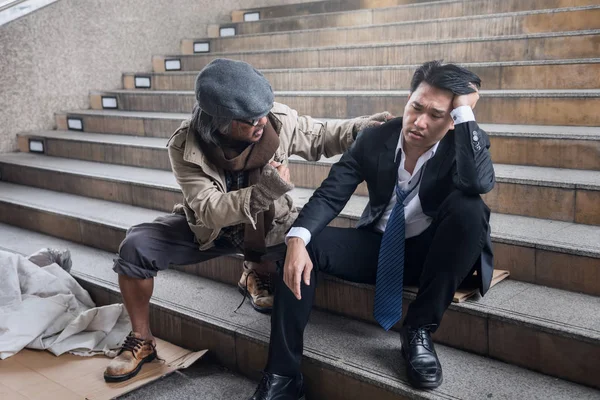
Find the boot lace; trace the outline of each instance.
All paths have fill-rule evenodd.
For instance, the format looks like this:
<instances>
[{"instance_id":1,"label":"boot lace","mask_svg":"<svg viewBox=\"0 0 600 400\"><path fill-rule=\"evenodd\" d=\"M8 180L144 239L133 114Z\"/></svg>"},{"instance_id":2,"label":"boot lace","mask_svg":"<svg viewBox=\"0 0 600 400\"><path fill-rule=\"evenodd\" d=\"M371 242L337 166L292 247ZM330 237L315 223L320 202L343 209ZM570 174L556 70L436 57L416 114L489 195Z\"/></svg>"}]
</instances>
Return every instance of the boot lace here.
<instances>
[{"instance_id":1,"label":"boot lace","mask_svg":"<svg viewBox=\"0 0 600 400\"><path fill-rule=\"evenodd\" d=\"M125 340L124 344L123 344L119 353L120 354L124 352L125 351L131 351L134 357L137 358L136 353L136 351L142 347L144 343L143 344L144 340L136 337L132 335L128 335Z\"/></svg>"},{"instance_id":2,"label":"boot lace","mask_svg":"<svg viewBox=\"0 0 600 400\"><path fill-rule=\"evenodd\" d=\"M120 350L119 355L125 351L131 351L132 355L137 359L136 351L140 349L145 344L145 340L136 337L131 334L126 337L125 341ZM156 348L153 342L150 342L150 347L151 345L154 351ZM156 356L156 360L161 361L165 361L157 355Z\"/></svg>"},{"instance_id":3,"label":"boot lace","mask_svg":"<svg viewBox=\"0 0 600 400\"><path fill-rule=\"evenodd\" d=\"M245 283L245 287L242 301L238 306L234 312L237 312L241 307L249 296L248 285L248 280L251 274L253 275L255 280L256 284L258 290L265 290L272 294L272 285L271 274L267 273L262 276L252 269L246 276Z\"/></svg>"}]
</instances>

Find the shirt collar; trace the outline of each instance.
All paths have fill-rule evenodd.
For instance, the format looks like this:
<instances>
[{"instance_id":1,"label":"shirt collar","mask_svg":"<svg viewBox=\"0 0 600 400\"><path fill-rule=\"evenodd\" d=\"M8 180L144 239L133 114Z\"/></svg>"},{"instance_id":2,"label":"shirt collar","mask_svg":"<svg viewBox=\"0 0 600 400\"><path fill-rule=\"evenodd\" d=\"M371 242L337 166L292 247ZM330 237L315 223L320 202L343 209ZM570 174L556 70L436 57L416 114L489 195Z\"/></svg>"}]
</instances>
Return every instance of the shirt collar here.
<instances>
[{"instance_id":1,"label":"shirt collar","mask_svg":"<svg viewBox=\"0 0 600 400\"><path fill-rule=\"evenodd\" d=\"M438 141L418 159L424 158L428 160L434 157L437 150L440 142ZM400 133L400 136L396 150L394 162L398 161L396 160L399 150L402 150L402 154L404 154L404 138L402 130Z\"/></svg>"}]
</instances>

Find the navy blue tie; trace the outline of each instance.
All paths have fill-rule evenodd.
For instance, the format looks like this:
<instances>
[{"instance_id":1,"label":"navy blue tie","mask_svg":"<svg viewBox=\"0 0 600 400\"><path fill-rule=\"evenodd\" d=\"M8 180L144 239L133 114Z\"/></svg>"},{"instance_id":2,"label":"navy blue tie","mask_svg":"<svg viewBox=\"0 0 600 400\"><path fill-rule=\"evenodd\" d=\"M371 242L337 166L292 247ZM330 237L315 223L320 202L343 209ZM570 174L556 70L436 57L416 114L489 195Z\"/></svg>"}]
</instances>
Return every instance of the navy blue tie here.
<instances>
[{"instance_id":1,"label":"navy blue tie","mask_svg":"<svg viewBox=\"0 0 600 400\"><path fill-rule=\"evenodd\" d=\"M376 280L374 311L374 316L378 323L387 331L402 318L403 279L404 271L405 241L405 224L404 201L412 190L403 191L396 184L396 203L393 208L387 223L380 247Z\"/></svg>"}]
</instances>

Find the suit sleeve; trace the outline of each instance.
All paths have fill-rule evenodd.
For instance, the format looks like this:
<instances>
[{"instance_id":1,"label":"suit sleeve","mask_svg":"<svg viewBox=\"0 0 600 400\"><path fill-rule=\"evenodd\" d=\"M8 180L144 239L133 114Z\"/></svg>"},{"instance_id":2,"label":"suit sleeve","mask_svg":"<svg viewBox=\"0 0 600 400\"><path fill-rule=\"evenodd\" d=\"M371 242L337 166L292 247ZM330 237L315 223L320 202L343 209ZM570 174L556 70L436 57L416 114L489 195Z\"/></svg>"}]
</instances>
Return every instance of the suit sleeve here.
<instances>
[{"instance_id":1,"label":"suit sleeve","mask_svg":"<svg viewBox=\"0 0 600 400\"><path fill-rule=\"evenodd\" d=\"M490 146L490 141L486 132L478 126L475 120L461 123L455 125L456 169L453 178L455 186L461 191L471 195L488 193L493 189L495 182L495 174L489 150Z\"/></svg>"},{"instance_id":2,"label":"suit sleeve","mask_svg":"<svg viewBox=\"0 0 600 400\"><path fill-rule=\"evenodd\" d=\"M317 234L335 218L339 215L353 194L359 184L364 181L364 176L362 166L362 159L364 144L364 137L369 135L359 135L357 139L347 152L344 153L340 160L331 167L329 175L322 183L302 210L293 226L307 229L313 237Z\"/></svg>"}]
</instances>

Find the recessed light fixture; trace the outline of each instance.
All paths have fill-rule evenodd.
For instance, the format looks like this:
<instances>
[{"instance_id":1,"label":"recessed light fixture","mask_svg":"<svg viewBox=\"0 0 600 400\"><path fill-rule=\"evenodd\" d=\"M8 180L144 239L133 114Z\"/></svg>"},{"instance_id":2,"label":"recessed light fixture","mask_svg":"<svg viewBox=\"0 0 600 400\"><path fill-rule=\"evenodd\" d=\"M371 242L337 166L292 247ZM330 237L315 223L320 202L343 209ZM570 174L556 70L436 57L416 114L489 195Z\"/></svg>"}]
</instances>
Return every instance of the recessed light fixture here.
<instances>
[{"instance_id":1,"label":"recessed light fixture","mask_svg":"<svg viewBox=\"0 0 600 400\"><path fill-rule=\"evenodd\" d=\"M83 120L80 118L67 117L67 125L69 130L83 131Z\"/></svg>"},{"instance_id":2,"label":"recessed light fixture","mask_svg":"<svg viewBox=\"0 0 600 400\"><path fill-rule=\"evenodd\" d=\"M135 88L151 88L151 78L148 76L135 76Z\"/></svg>"},{"instance_id":3,"label":"recessed light fixture","mask_svg":"<svg viewBox=\"0 0 600 400\"><path fill-rule=\"evenodd\" d=\"M29 152L36 153L44 153L45 151L44 141L40 139L29 139L28 146L29 144Z\"/></svg>"},{"instance_id":4,"label":"recessed light fixture","mask_svg":"<svg viewBox=\"0 0 600 400\"><path fill-rule=\"evenodd\" d=\"M194 42L193 47L193 52L196 53L206 53L210 52L210 43L208 42Z\"/></svg>"},{"instance_id":5,"label":"recessed light fixture","mask_svg":"<svg viewBox=\"0 0 600 400\"><path fill-rule=\"evenodd\" d=\"M243 17L245 22L251 22L260 20L260 12L247 12L249 13L245 13Z\"/></svg>"},{"instance_id":6,"label":"recessed light fixture","mask_svg":"<svg viewBox=\"0 0 600 400\"><path fill-rule=\"evenodd\" d=\"M220 37L229 37L234 36L236 35L236 31L234 27L227 27L223 28L220 28Z\"/></svg>"},{"instance_id":7,"label":"recessed light fixture","mask_svg":"<svg viewBox=\"0 0 600 400\"><path fill-rule=\"evenodd\" d=\"M117 98L112 96L102 96L101 101L102 99L102 108L105 109L117 109L118 107Z\"/></svg>"},{"instance_id":8,"label":"recessed light fixture","mask_svg":"<svg viewBox=\"0 0 600 400\"><path fill-rule=\"evenodd\" d=\"M181 70L181 60L179 59L169 59L165 60L165 70L168 71L177 71Z\"/></svg>"}]
</instances>

